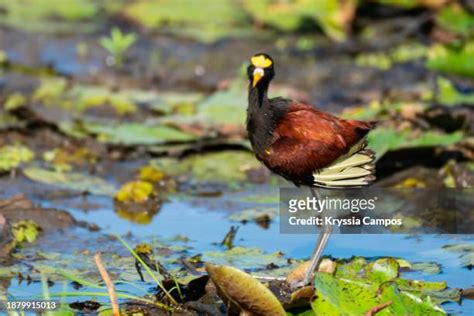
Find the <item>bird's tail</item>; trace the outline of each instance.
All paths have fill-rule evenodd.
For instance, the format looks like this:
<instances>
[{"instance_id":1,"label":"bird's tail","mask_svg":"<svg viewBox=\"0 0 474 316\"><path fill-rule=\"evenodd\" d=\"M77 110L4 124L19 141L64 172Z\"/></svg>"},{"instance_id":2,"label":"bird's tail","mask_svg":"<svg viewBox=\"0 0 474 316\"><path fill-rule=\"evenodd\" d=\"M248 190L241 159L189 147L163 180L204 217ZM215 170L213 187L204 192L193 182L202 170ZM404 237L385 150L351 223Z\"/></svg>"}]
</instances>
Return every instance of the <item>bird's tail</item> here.
<instances>
[{"instance_id":1,"label":"bird's tail","mask_svg":"<svg viewBox=\"0 0 474 316\"><path fill-rule=\"evenodd\" d=\"M358 187L368 185L375 180L375 166L374 162L375 158L375 153L371 150L365 148L366 144L365 142L358 148L359 150L351 153L343 158L338 160L332 164L318 171L313 174L314 182L314 186L329 188L337 188Z\"/></svg>"}]
</instances>

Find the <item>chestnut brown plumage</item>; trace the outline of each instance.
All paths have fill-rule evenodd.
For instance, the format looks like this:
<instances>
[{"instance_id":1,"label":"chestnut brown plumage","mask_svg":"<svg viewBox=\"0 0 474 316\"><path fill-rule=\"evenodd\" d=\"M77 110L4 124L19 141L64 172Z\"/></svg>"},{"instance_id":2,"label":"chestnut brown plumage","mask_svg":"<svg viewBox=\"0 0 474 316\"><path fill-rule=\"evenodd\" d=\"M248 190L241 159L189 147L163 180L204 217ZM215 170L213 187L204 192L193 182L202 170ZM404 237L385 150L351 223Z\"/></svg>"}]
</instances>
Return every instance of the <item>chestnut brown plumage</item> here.
<instances>
[{"instance_id":1,"label":"chestnut brown plumage","mask_svg":"<svg viewBox=\"0 0 474 316\"><path fill-rule=\"evenodd\" d=\"M329 187L363 186L374 180L373 173L374 153L366 148L366 135L374 127L376 123L353 120L346 120L318 110L311 105L282 98L269 99L267 93L269 84L274 75L274 63L270 56L263 54L256 54L248 69L248 75L251 82L249 88L249 101L247 123L247 129L251 143L257 158L261 161L271 170L298 185Z\"/></svg>"},{"instance_id":2,"label":"chestnut brown plumage","mask_svg":"<svg viewBox=\"0 0 474 316\"><path fill-rule=\"evenodd\" d=\"M248 77L250 82L249 86L247 120L247 130L251 144L257 158L275 173L298 185L310 186L314 195L319 195L314 187L338 188L359 187L370 184L374 179L374 154L371 150L366 148L367 144L366 138L369 131L375 127L376 123L343 119L321 111L310 105L280 97L268 99L268 87L274 76L274 61L269 55L261 53L253 56L247 70ZM313 255L312 270L315 268L330 234L330 228L326 226L326 231L322 235Z\"/></svg>"}]
</instances>

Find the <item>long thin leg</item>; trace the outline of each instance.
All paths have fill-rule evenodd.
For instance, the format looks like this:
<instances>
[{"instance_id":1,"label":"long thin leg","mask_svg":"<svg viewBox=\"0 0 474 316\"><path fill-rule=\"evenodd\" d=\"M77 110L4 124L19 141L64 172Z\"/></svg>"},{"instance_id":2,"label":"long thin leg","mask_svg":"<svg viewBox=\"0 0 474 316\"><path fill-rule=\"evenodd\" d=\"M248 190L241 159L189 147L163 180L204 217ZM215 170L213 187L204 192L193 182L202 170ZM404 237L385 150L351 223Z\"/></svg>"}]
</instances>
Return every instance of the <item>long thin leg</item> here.
<instances>
[{"instance_id":1,"label":"long thin leg","mask_svg":"<svg viewBox=\"0 0 474 316\"><path fill-rule=\"evenodd\" d=\"M306 273L304 280L304 285L312 284L314 274L319 264L321 257L329 239L331 235L332 231L332 225L323 225L322 227L323 231L320 234L316 244L311 258L310 265ZM319 192L314 188L310 188L313 195L315 197L319 200L321 199Z\"/></svg>"}]
</instances>

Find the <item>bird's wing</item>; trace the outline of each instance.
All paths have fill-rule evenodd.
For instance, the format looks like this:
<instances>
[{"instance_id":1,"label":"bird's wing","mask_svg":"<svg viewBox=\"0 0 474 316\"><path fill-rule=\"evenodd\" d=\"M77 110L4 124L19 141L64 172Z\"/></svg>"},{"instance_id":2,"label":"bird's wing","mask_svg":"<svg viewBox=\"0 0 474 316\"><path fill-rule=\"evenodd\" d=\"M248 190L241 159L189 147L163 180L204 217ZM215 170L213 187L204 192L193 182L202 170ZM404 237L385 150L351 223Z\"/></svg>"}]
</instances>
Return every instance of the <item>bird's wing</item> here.
<instances>
[{"instance_id":1,"label":"bird's wing","mask_svg":"<svg viewBox=\"0 0 474 316\"><path fill-rule=\"evenodd\" d=\"M330 182L331 186L343 185L342 179L349 184L353 183L347 179L359 178L359 174L364 176L364 183L367 182L365 176L372 173L373 167L369 172L358 168L373 163L373 153L362 151L365 146L365 138L367 134L374 125L374 123L351 120L344 120L318 110L308 105L300 103L294 103L278 124L275 131L276 137L268 152L268 164L275 169L291 170L295 177L302 177L312 173L315 181ZM327 172L324 168L332 168Z\"/></svg>"},{"instance_id":2,"label":"bird's wing","mask_svg":"<svg viewBox=\"0 0 474 316\"><path fill-rule=\"evenodd\" d=\"M293 103L289 108L289 110L278 124L276 131L277 135L282 138L290 138L301 142L308 141L315 141L323 145L323 150L327 149L332 151L336 150L341 155L346 154L350 149L364 138L373 126L373 123L353 120L345 120L320 111L307 104L301 103Z\"/></svg>"}]
</instances>

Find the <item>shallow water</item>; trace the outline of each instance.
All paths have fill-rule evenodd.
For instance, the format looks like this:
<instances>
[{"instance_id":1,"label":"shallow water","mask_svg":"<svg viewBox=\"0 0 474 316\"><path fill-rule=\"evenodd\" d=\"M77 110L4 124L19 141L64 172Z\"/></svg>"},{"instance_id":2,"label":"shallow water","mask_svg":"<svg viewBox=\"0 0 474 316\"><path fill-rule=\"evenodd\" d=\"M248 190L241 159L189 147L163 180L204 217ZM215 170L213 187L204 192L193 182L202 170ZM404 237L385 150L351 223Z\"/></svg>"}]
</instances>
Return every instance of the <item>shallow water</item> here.
<instances>
[{"instance_id":1,"label":"shallow water","mask_svg":"<svg viewBox=\"0 0 474 316\"><path fill-rule=\"evenodd\" d=\"M147 225L133 223L118 216L113 210L112 199L104 197L88 197L87 202L98 207L87 212L73 206L85 201L80 198L57 200L53 202L39 201L42 205L67 209L76 219L96 223L102 228L100 232L84 234L84 229L74 229L67 232L68 238L59 233L53 233L45 243L40 243L39 248L46 251L51 249L51 243L59 238L66 238L70 242L62 246L58 244L54 251L73 255L76 249L90 249L92 253L98 250L124 252L120 245L107 243L97 244L98 236L105 233L125 235L131 231L133 242L150 242L154 239L160 240L169 240L178 235L184 235L191 240L185 244L189 249L186 255L193 255L208 251L223 250L219 243L234 223L229 220L229 214L254 207L277 207L276 203L261 203L242 201L247 192L228 193L218 198L175 196L164 203L160 210ZM446 281L450 288L465 288L474 286L473 271L462 267L458 255L441 249L446 244L473 242L473 237L464 235L426 235L410 236L401 234L367 235L354 235L334 234L324 254L337 258L387 256L403 258L411 262L435 262L441 265L442 273L432 274L420 272L404 272L406 278L430 281ZM266 230L252 222L240 225L235 242L236 246L261 248L267 253L280 251L287 257L299 259L306 258L310 255L316 239L316 235L281 234L277 217ZM9 289L9 294L18 298L41 294L41 283L19 285L13 279ZM452 303L442 305L448 312L458 315L472 315L474 310L474 301L464 299L461 305ZM278 194L278 187L259 186L250 190L251 194L260 193L268 195ZM137 295L144 295L142 291L123 283L118 288ZM71 292L71 286L58 283L49 289L51 293L65 291L64 285ZM92 259L85 258L74 264L93 267ZM68 298L67 301L84 300L84 297ZM95 290L84 287L79 291ZM107 302L107 298L98 298L99 301ZM152 283L148 283L148 288L152 288Z\"/></svg>"}]
</instances>

